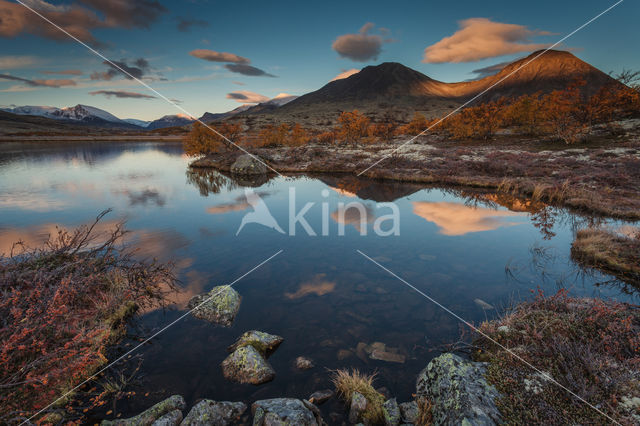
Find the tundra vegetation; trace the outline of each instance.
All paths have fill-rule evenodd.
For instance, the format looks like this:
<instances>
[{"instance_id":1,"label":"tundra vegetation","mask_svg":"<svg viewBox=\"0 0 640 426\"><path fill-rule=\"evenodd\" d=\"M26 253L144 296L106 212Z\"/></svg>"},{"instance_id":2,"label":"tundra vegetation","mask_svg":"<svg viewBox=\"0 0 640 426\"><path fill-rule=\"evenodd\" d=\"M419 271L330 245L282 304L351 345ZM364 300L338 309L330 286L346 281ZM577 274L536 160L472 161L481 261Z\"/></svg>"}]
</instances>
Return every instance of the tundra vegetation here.
<instances>
[{"instance_id":1,"label":"tundra vegetation","mask_svg":"<svg viewBox=\"0 0 640 426\"><path fill-rule=\"evenodd\" d=\"M15 243L12 252L0 257L0 390L0 423L20 422L41 409L45 415L61 419L60 413L73 416L72 400L76 395L72 393L48 408L48 405L89 377L107 362L108 348L125 335L127 319L137 311L163 305L166 293L174 290L174 273L171 265L136 259L135 251L123 242L127 233L121 222L109 227L101 226L106 211L99 215L94 223L71 230L60 229L40 247L29 247L20 242ZM100 393L91 397L86 410L105 404L105 393Z\"/></svg>"}]
</instances>

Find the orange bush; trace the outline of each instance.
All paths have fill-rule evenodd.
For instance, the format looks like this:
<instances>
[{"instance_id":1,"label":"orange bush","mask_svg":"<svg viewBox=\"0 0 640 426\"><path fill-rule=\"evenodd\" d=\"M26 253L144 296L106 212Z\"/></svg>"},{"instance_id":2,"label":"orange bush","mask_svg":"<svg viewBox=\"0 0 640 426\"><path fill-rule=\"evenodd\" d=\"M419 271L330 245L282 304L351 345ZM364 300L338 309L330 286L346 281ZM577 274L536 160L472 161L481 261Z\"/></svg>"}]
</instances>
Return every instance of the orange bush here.
<instances>
[{"instance_id":1,"label":"orange bush","mask_svg":"<svg viewBox=\"0 0 640 426\"><path fill-rule=\"evenodd\" d=\"M310 136L308 132L298 123L296 123L291 130L288 139L287 144L291 146L301 146L309 142Z\"/></svg>"},{"instance_id":2,"label":"orange bush","mask_svg":"<svg viewBox=\"0 0 640 426\"><path fill-rule=\"evenodd\" d=\"M388 123L378 123L376 124L371 124L368 129L368 135L370 140L373 141L378 140L383 142L387 142L393 139L395 128L394 124Z\"/></svg>"},{"instance_id":3,"label":"orange bush","mask_svg":"<svg viewBox=\"0 0 640 426\"><path fill-rule=\"evenodd\" d=\"M551 134L556 138L570 144L577 142L583 139L586 133L588 126L585 105L581 92L580 87L587 83L583 80L576 80L569 85L566 90L556 90L543 97L542 102L542 115L547 132Z\"/></svg>"},{"instance_id":4,"label":"orange bush","mask_svg":"<svg viewBox=\"0 0 640 426\"><path fill-rule=\"evenodd\" d=\"M355 144L362 139L368 136L368 130L370 119L356 110L349 112L342 112L338 118L338 122L340 126L338 130L339 137L346 143L350 143Z\"/></svg>"},{"instance_id":5,"label":"orange bush","mask_svg":"<svg viewBox=\"0 0 640 426\"><path fill-rule=\"evenodd\" d=\"M226 151L231 144L225 138L225 137L235 143L240 143L242 138L241 133L242 129L240 125L225 122L216 124L211 124L209 129L201 123L197 121L193 123L191 132L183 138L183 147L185 154L192 156L207 155L214 154ZM215 129L218 133L214 132L210 128Z\"/></svg>"},{"instance_id":6,"label":"orange bush","mask_svg":"<svg viewBox=\"0 0 640 426\"><path fill-rule=\"evenodd\" d=\"M333 144L336 142L337 136L336 132L332 130L330 131L326 131L321 133L317 136L318 142L322 143L323 144Z\"/></svg>"},{"instance_id":7,"label":"orange bush","mask_svg":"<svg viewBox=\"0 0 640 426\"><path fill-rule=\"evenodd\" d=\"M398 134L406 135L410 135L414 136L419 134L426 130L429 126L429 123L427 119L423 114L416 112L413 117L411 121L407 124L398 128Z\"/></svg>"}]
</instances>

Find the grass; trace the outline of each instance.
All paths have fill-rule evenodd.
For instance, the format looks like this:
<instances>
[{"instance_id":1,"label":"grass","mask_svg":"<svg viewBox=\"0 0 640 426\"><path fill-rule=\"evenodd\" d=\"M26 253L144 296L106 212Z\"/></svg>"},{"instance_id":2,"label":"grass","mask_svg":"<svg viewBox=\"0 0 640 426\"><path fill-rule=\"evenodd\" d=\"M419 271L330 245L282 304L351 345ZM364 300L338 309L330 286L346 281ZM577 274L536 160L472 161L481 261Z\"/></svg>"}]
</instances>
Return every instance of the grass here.
<instances>
[{"instance_id":1,"label":"grass","mask_svg":"<svg viewBox=\"0 0 640 426\"><path fill-rule=\"evenodd\" d=\"M640 396L640 311L637 306L591 299L570 298L562 291L550 298L538 293L535 300L518 305L502 319L483 323L480 328L484 333L505 347L510 348L522 358L622 424L636 424L640 419L640 404L633 406ZM488 379L502 394L497 404L507 424L600 424L609 423L608 419L572 396L568 392L526 366L518 359L488 339L481 337L475 343L478 349L474 356L476 360L489 362Z\"/></svg>"},{"instance_id":2,"label":"grass","mask_svg":"<svg viewBox=\"0 0 640 426\"><path fill-rule=\"evenodd\" d=\"M106 350L125 334L127 321L138 309L163 304L166 289L174 289L173 266L135 259L134 252L122 242L126 232L121 224L117 224L111 229L99 231L98 223L107 212L103 212L92 224L78 227L74 230L59 229L43 246L34 248L17 243L12 252L0 258L0 395L0 423L21 422L38 410L47 408L42 415L74 413L71 403L73 393L51 407L46 406L90 376L107 361ZM92 402L99 406L98 398Z\"/></svg>"},{"instance_id":3,"label":"grass","mask_svg":"<svg viewBox=\"0 0 640 426\"><path fill-rule=\"evenodd\" d=\"M432 412L433 406L432 402L428 399L423 397L421 398L417 398L416 401L418 408L418 416L415 422L415 426L431 426L433 423L433 416Z\"/></svg>"},{"instance_id":4,"label":"grass","mask_svg":"<svg viewBox=\"0 0 640 426\"><path fill-rule=\"evenodd\" d=\"M375 378L375 374L371 375L364 374L355 369L352 370L338 370L334 372L333 378L333 382L339 396L348 404L350 404L354 391L361 394L367 399L367 406L365 411L363 417L374 424L379 424L384 422L384 416L383 405L385 401L385 397L374 389L373 382Z\"/></svg>"},{"instance_id":5,"label":"grass","mask_svg":"<svg viewBox=\"0 0 640 426\"><path fill-rule=\"evenodd\" d=\"M577 232L576 237L572 245L571 254L572 258L580 264L587 267L597 269L605 273L613 275L625 282L640 287L640 231L636 231L635 235L624 236L605 229L584 229Z\"/></svg>"}]
</instances>

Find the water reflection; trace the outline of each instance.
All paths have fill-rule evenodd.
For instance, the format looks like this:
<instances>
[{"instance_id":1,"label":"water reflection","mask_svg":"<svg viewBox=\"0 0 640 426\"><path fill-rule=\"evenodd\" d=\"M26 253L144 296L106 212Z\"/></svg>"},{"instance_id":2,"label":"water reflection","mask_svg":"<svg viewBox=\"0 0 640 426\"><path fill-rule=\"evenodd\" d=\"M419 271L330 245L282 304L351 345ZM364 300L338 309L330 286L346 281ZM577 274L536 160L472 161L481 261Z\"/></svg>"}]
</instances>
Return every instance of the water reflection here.
<instances>
[{"instance_id":1,"label":"water reflection","mask_svg":"<svg viewBox=\"0 0 640 426\"><path fill-rule=\"evenodd\" d=\"M298 289L293 293L285 293L285 297L289 299L298 299L312 294L318 296L322 296L330 293L334 291L336 286L336 282L327 280L325 273L321 273L314 276L310 281L302 283Z\"/></svg>"},{"instance_id":2,"label":"water reflection","mask_svg":"<svg viewBox=\"0 0 640 426\"><path fill-rule=\"evenodd\" d=\"M505 218L523 216L522 213L507 211L497 210L481 207L471 207L462 203L444 202L413 202L413 213L437 225L441 234L451 236L460 236L468 233L488 231L494 230L501 227L512 226L519 224L505 220Z\"/></svg>"}]
</instances>

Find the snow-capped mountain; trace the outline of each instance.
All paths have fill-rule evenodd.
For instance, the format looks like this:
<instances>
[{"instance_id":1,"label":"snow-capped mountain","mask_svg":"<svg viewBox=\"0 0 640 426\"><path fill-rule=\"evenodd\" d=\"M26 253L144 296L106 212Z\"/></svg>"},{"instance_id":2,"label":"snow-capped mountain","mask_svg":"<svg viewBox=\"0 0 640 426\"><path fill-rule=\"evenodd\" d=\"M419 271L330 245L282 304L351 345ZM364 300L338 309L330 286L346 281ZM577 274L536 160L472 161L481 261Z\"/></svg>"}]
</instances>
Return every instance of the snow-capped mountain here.
<instances>
[{"instance_id":1,"label":"snow-capped mountain","mask_svg":"<svg viewBox=\"0 0 640 426\"><path fill-rule=\"evenodd\" d=\"M166 115L160 118L149 123L146 128L150 130L162 128L166 127L181 126L192 123L196 119L184 114L177 114L175 115Z\"/></svg>"},{"instance_id":2,"label":"snow-capped mountain","mask_svg":"<svg viewBox=\"0 0 640 426\"><path fill-rule=\"evenodd\" d=\"M141 127L146 128L150 123L150 121L146 121L142 120L129 118L130 119L122 119L122 121Z\"/></svg>"},{"instance_id":3,"label":"snow-capped mountain","mask_svg":"<svg viewBox=\"0 0 640 426\"><path fill-rule=\"evenodd\" d=\"M52 116L62 119L85 121L94 121L96 118L110 122L117 123L124 123L124 121L108 112L98 108L80 104L76 105L77 106L63 108L53 112Z\"/></svg>"},{"instance_id":4,"label":"snow-capped mountain","mask_svg":"<svg viewBox=\"0 0 640 426\"><path fill-rule=\"evenodd\" d=\"M264 102L264 104L281 106L286 104L298 98L298 96L285 93L280 93L278 95L266 102Z\"/></svg>"},{"instance_id":5,"label":"snow-capped mountain","mask_svg":"<svg viewBox=\"0 0 640 426\"><path fill-rule=\"evenodd\" d=\"M79 104L73 107L60 108L49 106L24 106L2 109L13 114L24 115L38 116L63 121L68 121L80 124L85 124L100 127L137 129L144 126L121 119L106 111L98 108L86 105Z\"/></svg>"},{"instance_id":6,"label":"snow-capped mountain","mask_svg":"<svg viewBox=\"0 0 640 426\"><path fill-rule=\"evenodd\" d=\"M45 117L52 118L54 112L58 111L59 108L48 106L18 106L20 107L8 108L4 108L1 110L15 114L22 115L27 115L40 116Z\"/></svg>"}]
</instances>

